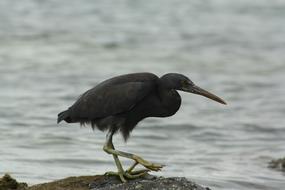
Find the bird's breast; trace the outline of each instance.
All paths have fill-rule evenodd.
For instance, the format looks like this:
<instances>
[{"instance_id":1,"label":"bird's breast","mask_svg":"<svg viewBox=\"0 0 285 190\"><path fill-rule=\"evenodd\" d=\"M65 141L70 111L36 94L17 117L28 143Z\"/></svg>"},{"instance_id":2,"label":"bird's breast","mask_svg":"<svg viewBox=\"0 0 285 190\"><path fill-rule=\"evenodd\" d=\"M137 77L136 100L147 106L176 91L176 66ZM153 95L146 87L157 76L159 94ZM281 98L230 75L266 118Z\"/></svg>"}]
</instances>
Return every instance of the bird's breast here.
<instances>
[{"instance_id":1,"label":"bird's breast","mask_svg":"<svg viewBox=\"0 0 285 190\"><path fill-rule=\"evenodd\" d=\"M181 98L177 91L175 90L170 90L172 91L167 91L161 94L160 98L161 100L161 104L163 111L161 117L166 117L174 115L179 109L181 104Z\"/></svg>"}]
</instances>

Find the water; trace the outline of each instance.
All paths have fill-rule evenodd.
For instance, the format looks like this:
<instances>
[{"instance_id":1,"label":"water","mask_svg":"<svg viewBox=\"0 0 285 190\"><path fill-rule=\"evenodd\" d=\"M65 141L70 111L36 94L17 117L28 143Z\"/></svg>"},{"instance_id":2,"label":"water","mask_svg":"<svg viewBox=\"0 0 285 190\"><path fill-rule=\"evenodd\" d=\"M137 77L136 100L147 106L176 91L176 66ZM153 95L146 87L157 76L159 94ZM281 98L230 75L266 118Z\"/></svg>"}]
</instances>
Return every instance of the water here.
<instances>
[{"instance_id":1,"label":"water","mask_svg":"<svg viewBox=\"0 0 285 190\"><path fill-rule=\"evenodd\" d=\"M285 134L284 108L285 100L285 53L285 2L280 0L238 1L230 0L176 1L172 0L142 1L125 0L115 1L74 1L0 0L0 7L0 98L1 102L0 111L0 170L2 176L7 171L19 180L33 184L71 176L100 174L115 169L112 157L102 151L105 135L98 131L93 131L89 128L81 128L76 124L56 124L56 114L71 105L80 94L103 80L115 75L133 72L150 71L160 75L169 72L182 72L199 85L221 96L230 104L226 107L198 96L182 93L183 105L178 113L173 117L164 119L147 119L140 123L133 133L129 142L125 144L119 135L115 139L115 145L122 150L136 153L150 160L168 165L157 175L172 176L184 176L217 190L264 189L279 190L285 188L284 174L267 168L268 160L285 156L284 138ZM130 163L124 159L125 165Z\"/></svg>"}]
</instances>

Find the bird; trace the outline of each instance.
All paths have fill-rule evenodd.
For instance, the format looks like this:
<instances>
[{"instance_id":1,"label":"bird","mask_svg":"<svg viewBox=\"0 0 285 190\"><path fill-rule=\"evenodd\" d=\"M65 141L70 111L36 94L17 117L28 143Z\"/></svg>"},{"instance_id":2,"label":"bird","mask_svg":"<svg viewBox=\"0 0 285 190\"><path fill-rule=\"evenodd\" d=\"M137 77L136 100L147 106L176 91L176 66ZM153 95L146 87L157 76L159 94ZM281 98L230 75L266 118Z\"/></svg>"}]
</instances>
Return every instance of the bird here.
<instances>
[{"instance_id":1,"label":"bird","mask_svg":"<svg viewBox=\"0 0 285 190\"><path fill-rule=\"evenodd\" d=\"M148 117L156 117L160 118L169 117L175 114L179 109L181 105L181 97L177 91L182 91L199 95L206 97L222 104L227 104L223 99L195 85L187 76L177 73L167 73L160 77L152 73L146 72L142 73L131 73L118 76L105 80L94 87L88 90L80 96L75 103L66 110L59 113L57 123L64 121L68 123L79 123L82 125L90 125L93 129L97 128L101 131L106 131L106 141L103 147L104 152L112 155L114 159L118 172L106 172L106 175L115 175L119 177L122 182L126 182L130 179L137 178L146 174L150 171L160 171L165 165L150 162L137 155L117 150L114 146L112 140L114 134L121 133L125 141L128 140L131 132L139 122ZM119 158L122 157L135 161L127 170L124 170ZM138 164L142 165L145 169L133 170Z\"/></svg>"}]
</instances>

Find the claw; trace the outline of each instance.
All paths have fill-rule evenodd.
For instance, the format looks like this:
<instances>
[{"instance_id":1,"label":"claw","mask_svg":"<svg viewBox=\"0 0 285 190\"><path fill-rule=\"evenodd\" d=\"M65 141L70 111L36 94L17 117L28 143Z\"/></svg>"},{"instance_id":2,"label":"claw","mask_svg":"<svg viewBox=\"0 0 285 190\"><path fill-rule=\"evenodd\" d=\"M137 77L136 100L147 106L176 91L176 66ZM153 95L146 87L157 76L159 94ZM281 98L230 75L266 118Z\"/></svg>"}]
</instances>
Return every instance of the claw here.
<instances>
[{"instance_id":1,"label":"claw","mask_svg":"<svg viewBox=\"0 0 285 190\"><path fill-rule=\"evenodd\" d=\"M133 175L141 174L142 173L146 174L147 173L151 171L148 169L140 169L142 170L130 171L132 172L127 171L127 173L129 173Z\"/></svg>"},{"instance_id":2,"label":"claw","mask_svg":"<svg viewBox=\"0 0 285 190\"><path fill-rule=\"evenodd\" d=\"M149 170L136 170L138 171L128 172L129 171L121 172L114 172L110 171L105 173L104 175L107 176L117 176L121 178L119 179L123 182L127 182L128 181L124 178L130 179L133 179L138 178L143 176L149 172Z\"/></svg>"},{"instance_id":3,"label":"claw","mask_svg":"<svg viewBox=\"0 0 285 190\"><path fill-rule=\"evenodd\" d=\"M141 177L145 175L145 173L146 175L148 171L144 171L136 174L132 173L131 174L127 172L124 173L125 176L129 179L133 179Z\"/></svg>"},{"instance_id":4,"label":"claw","mask_svg":"<svg viewBox=\"0 0 285 190\"><path fill-rule=\"evenodd\" d=\"M108 172L107 172L103 175L108 176L118 176L123 183L127 182L127 180L123 177L125 176L124 173L118 172L114 172L110 171Z\"/></svg>"}]
</instances>

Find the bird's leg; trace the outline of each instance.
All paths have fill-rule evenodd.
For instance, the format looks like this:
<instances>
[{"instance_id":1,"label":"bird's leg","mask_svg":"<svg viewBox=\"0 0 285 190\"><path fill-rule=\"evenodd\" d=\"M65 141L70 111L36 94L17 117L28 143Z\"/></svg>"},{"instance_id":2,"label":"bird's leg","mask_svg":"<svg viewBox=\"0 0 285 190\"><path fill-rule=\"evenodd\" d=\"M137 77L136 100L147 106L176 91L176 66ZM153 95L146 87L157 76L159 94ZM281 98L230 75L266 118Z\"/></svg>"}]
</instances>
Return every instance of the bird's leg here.
<instances>
[{"instance_id":1,"label":"bird's leg","mask_svg":"<svg viewBox=\"0 0 285 190\"><path fill-rule=\"evenodd\" d=\"M115 153L119 156L125 157L131 159L132 159L136 162L142 165L146 168L153 171L160 171L163 166L164 165L152 163L146 160L145 160L139 156L138 156L134 154L129 153L116 150L115 149ZM131 167L130 169L132 170Z\"/></svg>"},{"instance_id":2,"label":"bird's leg","mask_svg":"<svg viewBox=\"0 0 285 190\"><path fill-rule=\"evenodd\" d=\"M126 172L131 174L134 175L143 174L143 175L151 170L148 169L144 169L138 170L133 171L133 170L139 163L135 161L126 171Z\"/></svg>"},{"instance_id":3,"label":"bird's leg","mask_svg":"<svg viewBox=\"0 0 285 190\"><path fill-rule=\"evenodd\" d=\"M138 165L138 162L134 162L127 170L128 173L131 173L134 168Z\"/></svg>"},{"instance_id":4,"label":"bird's leg","mask_svg":"<svg viewBox=\"0 0 285 190\"><path fill-rule=\"evenodd\" d=\"M125 172L127 173L125 174L131 174L127 176L129 177L127 178L131 178L133 179L144 175L151 170L147 169L143 169L134 171L132 170L139 164L136 160ZM111 142L111 146L114 151L115 149L115 148L111 140L110 144ZM113 155L114 157L114 154Z\"/></svg>"},{"instance_id":5,"label":"bird's leg","mask_svg":"<svg viewBox=\"0 0 285 190\"><path fill-rule=\"evenodd\" d=\"M116 165L118 170L117 174L116 172L108 172L105 174L112 175L117 175L119 176L121 181L124 182L126 182L126 179L125 179L123 174L124 172L122 165L117 155L112 154ZM103 148L103 150L107 152L107 154L109 149L114 149L114 147L112 143L112 137L113 133L111 132L109 132L106 137L106 142Z\"/></svg>"},{"instance_id":6,"label":"bird's leg","mask_svg":"<svg viewBox=\"0 0 285 190\"><path fill-rule=\"evenodd\" d=\"M136 155L129 153L116 150L114 148L106 150L104 149L107 153L123 157L131 159L135 161L135 162L127 171L131 172L138 163L144 166L146 169L154 171L160 171L161 169L164 165L156 164L150 162L145 160L142 158ZM112 147L114 147L112 143L113 142L110 142Z\"/></svg>"},{"instance_id":7,"label":"bird's leg","mask_svg":"<svg viewBox=\"0 0 285 190\"><path fill-rule=\"evenodd\" d=\"M149 170L142 170L134 172L127 170L128 171L124 171L121 163L118 157L118 155L111 153L116 150L115 149L113 144L112 141L112 137L113 133L108 133L106 137L106 142L103 148L103 150L110 154L112 154L115 161L116 165L118 169L118 172L107 172L106 175L114 175L119 176L121 181L123 182L127 182L126 181L125 177L131 179L137 178L142 176L146 174ZM132 169L137 165L133 165L133 167L131 167Z\"/></svg>"}]
</instances>

